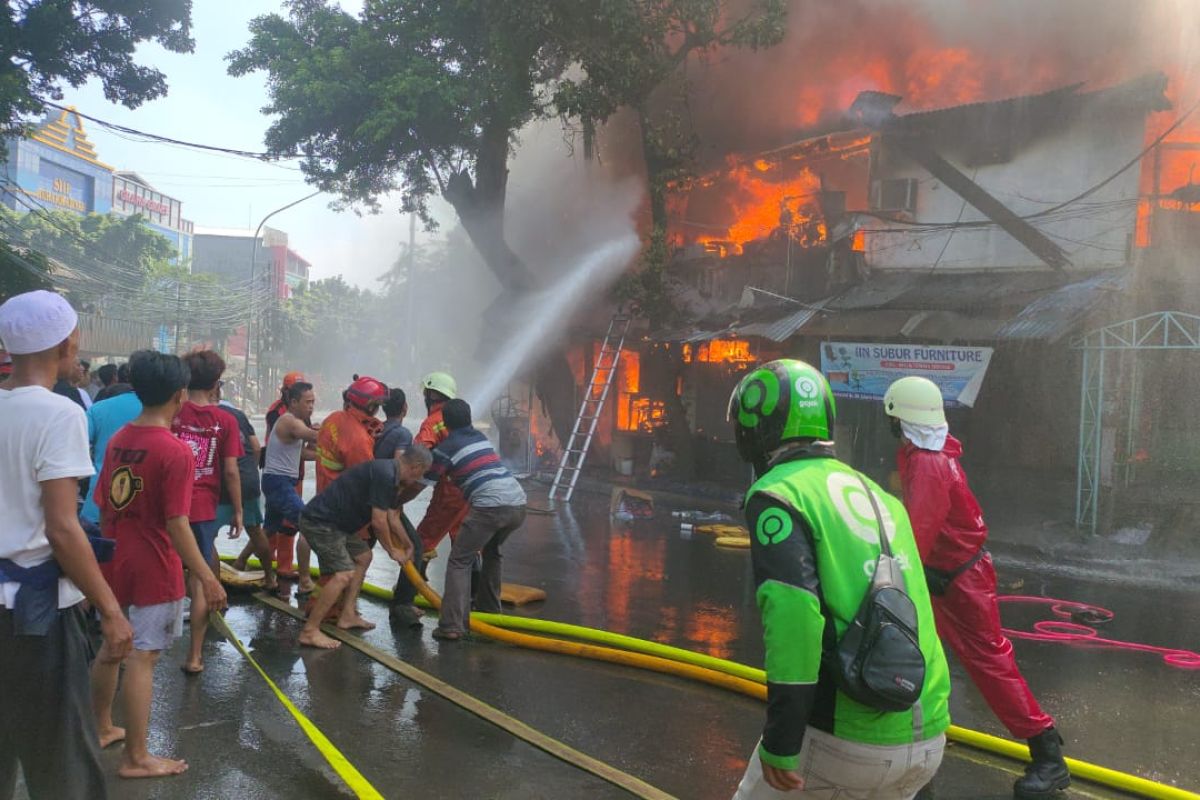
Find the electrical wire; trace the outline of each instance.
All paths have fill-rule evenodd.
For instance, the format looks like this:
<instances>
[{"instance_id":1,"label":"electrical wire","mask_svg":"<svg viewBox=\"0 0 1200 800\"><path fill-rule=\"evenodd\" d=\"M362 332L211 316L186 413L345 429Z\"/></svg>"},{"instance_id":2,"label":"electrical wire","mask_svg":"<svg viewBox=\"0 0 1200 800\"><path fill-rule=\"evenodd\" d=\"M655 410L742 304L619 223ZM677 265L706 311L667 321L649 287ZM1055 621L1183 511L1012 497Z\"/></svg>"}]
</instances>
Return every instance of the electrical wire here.
<instances>
[{"instance_id":1,"label":"electrical wire","mask_svg":"<svg viewBox=\"0 0 1200 800\"><path fill-rule=\"evenodd\" d=\"M262 161L274 161L282 159L302 158L301 154L279 154L251 151L193 142L151 133L104 120L48 100L41 100L44 104L62 111L68 111L105 129L130 136L140 137L146 141L152 141L206 151Z\"/></svg>"}]
</instances>

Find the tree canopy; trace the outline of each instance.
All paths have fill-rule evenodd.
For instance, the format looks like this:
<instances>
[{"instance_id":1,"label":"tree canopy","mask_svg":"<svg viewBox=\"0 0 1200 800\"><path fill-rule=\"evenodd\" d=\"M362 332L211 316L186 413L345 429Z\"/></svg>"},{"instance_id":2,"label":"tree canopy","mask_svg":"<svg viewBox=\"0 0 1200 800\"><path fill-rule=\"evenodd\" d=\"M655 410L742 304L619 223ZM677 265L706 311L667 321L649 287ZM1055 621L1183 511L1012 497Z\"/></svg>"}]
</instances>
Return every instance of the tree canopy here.
<instances>
[{"instance_id":1,"label":"tree canopy","mask_svg":"<svg viewBox=\"0 0 1200 800\"><path fill-rule=\"evenodd\" d=\"M134 296L143 290L146 276L177 258L176 250L169 240L145 226L141 217L93 214L84 216L65 211L14 212L0 205L0 236L6 245L3 281L0 285L0 295L14 293L9 286L41 288L54 284L64 287L79 301L91 301L106 296Z\"/></svg>"},{"instance_id":2,"label":"tree canopy","mask_svg":"<svg viewBox=\"0 0 1200 800\"><path fill-rule=\"evenodd\" d=\"M427 200L436 190L451 203L476 246L503 283L516 289L533 283L525 266L508 248L503 239L503 208L507 182L507 163L513 134L532 118L550 113L540 86L560 74L564 66L563 53L546 31L549 0L506 2L482 0L367 0L358 19L324 0L300 0L291 5L289 18L274 13L253 20L249 46L230 55L230 72L237 76L260 70L267 72L271 102L263 111L279 116L267 132L267 149L277 153L300 153L309 181L347 201L376 209L379 196L402 189L404 210L419 212L429 224Z\"/></svg>"},{"instance_id":3,"label":"tree canopy","mask_svg":"<svg viewBox=\"0 0 1200 800\"><path fill-rule=\"evenodd\" d=\"M167 93L166 77L160 70L136 63L134 56L137 45L152 40L171 52L190 52L194 45L190 32L191 0L3 0L0 9L0 133L15 132L24 117L42 112L44 99L60 100L62 84L78 87L93 77L101 79L106 98L132 108Z\"/></svg>"}]
</instances>

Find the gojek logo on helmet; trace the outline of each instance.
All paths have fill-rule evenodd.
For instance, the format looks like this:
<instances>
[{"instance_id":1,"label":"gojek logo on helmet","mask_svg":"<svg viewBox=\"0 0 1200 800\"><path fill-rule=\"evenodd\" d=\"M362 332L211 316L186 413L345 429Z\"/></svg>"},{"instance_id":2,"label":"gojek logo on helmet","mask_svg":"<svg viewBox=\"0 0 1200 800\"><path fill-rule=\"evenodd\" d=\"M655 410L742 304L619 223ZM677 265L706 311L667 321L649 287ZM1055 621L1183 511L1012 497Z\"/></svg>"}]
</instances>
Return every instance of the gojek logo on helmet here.
<instances>
[{"instance_id":1,"label":"gojek logo on helmet","mask_svg":"<svg viewBox=\"0 0 1200 800\"><path fill-rule=\"evenodd\" d=\"M796 397L795 406L817 406L820 395L820 388L816 380L809 376L802 376L796 379L794 386Z\"/></svg>"}]
</instances>

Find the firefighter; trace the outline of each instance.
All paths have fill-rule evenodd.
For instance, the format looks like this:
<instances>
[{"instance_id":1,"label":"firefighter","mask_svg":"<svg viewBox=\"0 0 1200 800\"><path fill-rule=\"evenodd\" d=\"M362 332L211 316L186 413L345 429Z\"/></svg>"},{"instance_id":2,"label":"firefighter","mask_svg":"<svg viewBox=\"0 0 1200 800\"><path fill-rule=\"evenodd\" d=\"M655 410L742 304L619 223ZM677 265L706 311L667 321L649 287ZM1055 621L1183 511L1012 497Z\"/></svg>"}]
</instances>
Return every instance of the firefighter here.
<instances>
[{"instance_id":1,"label":"firefighter","mask_svg":"<svg viewBox=\"0 0 1200 800\"><path fill-rule=\"evenodd\" d=\"M462 491L445 475L436 484L426 514L416 529L421 546L421 555L412 559L423 575L428 560L432 558L440 541L448 534L454 539L467 514L469 508ZM450 400L457 399L458 391L455 379L445 372L431 372L422 379L421 386L427 414L413 442L432 451L450 435L443 419L443 406ZM416 590L401 571L394 586L389 620L396 626L420 627L420 610L412 605L416 595ZM404 503L412 499L420 492L420 487L414 487L401 498ZM478 576L478 563L472 573L472 593Z\"/></svg>"},{"instance_id":2,"label":"firefighter","mask_svg":"<svg viewBox=\"0 0 1200 800\"><path fill-rule=\"evenodd\" d=\"M469 509L463 494L448 478L442 478L436 485L427 511L418 528L427 558L446 535L455 536ZM443 372L432 372L424 377L421 383L427 415L413 441L431 450L446 439L449 432L443 420L442 409L446 402L458 398L457 384L453 377Z\"/></svg>"},{"instance_id":3,"label":"firefighter","mask_svg":"<svg viewBox=\"0 0 1200 800\"><path fill-rule=\"evenodd\" d=\"M343 410L330 414L322 423L316 445L317 453L316 490L321 493L344 471L357 464L374 458L374 443L382 424L377 415L382 404L389 396L388 388L381 382L368 376L357 376L343 394Z\"/></svg>"},{"instance_id":4,"label":"firefighter","mask_svg":"<svg viewBox=\"0 0 1200 800\"><path fill-rule=\"evenodd\" d=\"M754 468L756 480L747 493L745 507L757 601L763 621L768 703L762 737L735 795L735 800L794 797L909 799L933 777L942 759L949 720L949 674L919 566L916 544L902 504L835 456L832 438L836 405L827 381L819 371L799 360L776 360L751 370L736 386L728 407L739 455ZM918 704L902 711L881 711L853 700L840 690L835 671L821 654L854 624L881 551L880 526L885 529L916 613L918 645L924 661L924 677Z\"/></svg>"},{"instance_id":5,"label":"firefighter","mask_svg":"<svg viewBox=\"0 0 1200 800\"><path fill-rule=\"evenodd\" d=\"M1036 798L1049 796L1069 786L1070 776L1062 754L1063 739L1056 729L1054 719L1042 710L1018 668L1011 643L1002 633L996 596L997 580L992 560L985 547L988 531L979 505L958 462L963 450L960 441L949 435L941 389L927 378L911 376L894 381L883 397L893 434L902 441L897 456L905 506L909 512L933 601L934 614L939 635L960 660L992 710L1014 737L1028 741L1032 761L1013 787L1017 798Z\"/></svg>"},{"instance_id":6,"label":"firefighter","mask_svg":"<svg viewBox=\"0 0 1200 800\"><path fill-rule=\"evenodd\" d=\"M331 414L323 420L316 442L316 490L319 495L347 470L363 462L374 460L374 440L383 426L377 415L382 404L389 396L388 387L372 377L355 375L353 381L343 393L343 409ZM311 580L308 575L302 573L300 591L309 589ZM364 539L370 539L369 529L365 529L360 533ZM301 565L304 573L307 567L306 563Z\"/></svg>"}]
</instances>

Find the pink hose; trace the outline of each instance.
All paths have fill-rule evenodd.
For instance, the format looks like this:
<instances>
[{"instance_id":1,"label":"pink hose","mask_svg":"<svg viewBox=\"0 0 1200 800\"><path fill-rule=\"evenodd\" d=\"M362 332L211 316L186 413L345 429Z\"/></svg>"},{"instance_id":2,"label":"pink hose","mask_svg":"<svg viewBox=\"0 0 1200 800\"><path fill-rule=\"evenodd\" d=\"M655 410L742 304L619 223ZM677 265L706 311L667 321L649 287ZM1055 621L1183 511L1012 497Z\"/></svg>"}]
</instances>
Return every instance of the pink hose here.
<instances>
[{"instance_id":1,"label":"pink hose","mask_svg":"<svg viewBox=\"0 0 1200 800\"><path fill-rule=\"evenodd\" d=\"M1160 655L1166 664L1179 669L1200 670L1200 653L1191 651L1109 639L1100 637L1096 629L1073 620L1079 619L1096 624L1106 623L1115 617L1111 610L1089 604L1044 597L1009 595L997 596L998 603L1042 605L1049 605L1052 613L1060 619L1044 620L1034 623L1032 631L1023 631L1009 628L1002 628L1003 633L1010 638L1156 653Z\"/></svg>"}]
</instances>

